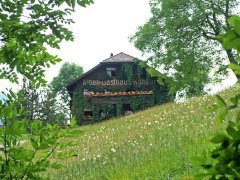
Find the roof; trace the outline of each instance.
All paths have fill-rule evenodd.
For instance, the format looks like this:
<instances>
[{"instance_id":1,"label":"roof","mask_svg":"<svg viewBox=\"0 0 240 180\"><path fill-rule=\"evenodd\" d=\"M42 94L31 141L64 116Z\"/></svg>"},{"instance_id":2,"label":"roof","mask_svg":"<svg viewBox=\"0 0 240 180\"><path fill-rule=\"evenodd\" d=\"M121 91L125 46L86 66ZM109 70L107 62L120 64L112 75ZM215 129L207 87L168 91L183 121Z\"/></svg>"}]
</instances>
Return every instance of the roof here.
<instances>
[{"instance_id":1,"label":"roof","mask_svg":"<svg viewBox=\"0 0 240 180\"><path fill-rule=\"evenodd\" d=\"M110 58L104 60L101 62L134 62L136 58L122 52L118 54L110 57Z\"/></svg>"},{"instance_id":2,"label":"roof","mask_svg":"<svg viewBox=\"0 0 240 180\"><path fill-rule=\"evenodd\" d=\"M79 77L77 78L67 85L67 89L70 90L70 87L80 80L84 77L90 73L95 70L103 64L106 63L112 63L117 62L115 63L124 62L134 62L138 59L136 58L131 56L125 53L121 52L121 53L115 55L110 57L111 58L106 59L101 62L96 66L91 69Z\"/></svg>"}]
</instances>

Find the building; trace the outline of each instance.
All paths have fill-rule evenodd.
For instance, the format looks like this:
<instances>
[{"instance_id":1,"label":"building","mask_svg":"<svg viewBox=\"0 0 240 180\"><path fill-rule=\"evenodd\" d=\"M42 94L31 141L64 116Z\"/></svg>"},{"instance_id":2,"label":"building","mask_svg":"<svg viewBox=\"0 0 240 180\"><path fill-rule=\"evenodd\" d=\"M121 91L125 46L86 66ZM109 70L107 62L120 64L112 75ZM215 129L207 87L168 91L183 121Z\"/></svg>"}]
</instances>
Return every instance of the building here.
<instances>
[{"instance_id":1,"label":"building","mask_svg":"<svg viewBox=\"0 0 240 180\"><path fill-rule=\"evenodd\" d=\"M113 56L112 53L109 58L104 60L87 72L69 84L67 88L71 98L71 102L70 104L72 113L77 119L80 124L83 123L102 120L111 117L123 115L127 115L132 113L152 106L170 101L173 97L168 94L168 90L166 86L159 85L156 78L150 76L146 69L140 65L142 61L138 60L138 59L124 53L120 53Z\"/></svg>"}]
</instances>

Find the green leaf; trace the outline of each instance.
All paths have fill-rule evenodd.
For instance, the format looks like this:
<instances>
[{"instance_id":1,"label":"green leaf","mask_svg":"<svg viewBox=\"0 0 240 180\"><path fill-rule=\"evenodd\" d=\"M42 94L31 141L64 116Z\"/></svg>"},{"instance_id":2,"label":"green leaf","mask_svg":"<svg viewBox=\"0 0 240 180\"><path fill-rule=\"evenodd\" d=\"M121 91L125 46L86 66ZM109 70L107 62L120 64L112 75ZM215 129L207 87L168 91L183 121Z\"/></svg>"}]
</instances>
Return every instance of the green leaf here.
<instances>
[{"instance_id":1,"label":"green leaf","mask_svg":"<svg viewBox=\"0 0 240 180\"><path fill-rule=\"evenodd\" d=\"M12 148L9 153L13 155L11 156L16 160L21 160L22 162L30 160L34 152L31 150L25 149L21 147L17 147L19 148Z\"/></svg>"},{"instance_id":2,"label":"green leaf","mask_svg":"<svg viewBox=\"0 0 240 180\"><path fill-rule=\"evenodd\" d=\"M75 145L76 144L74 144L71 142L64 142L66 143L63 142L62 144L61 142L59 146L60 148L61 149L68 147L71 147Z\"/></svg>"},{"instance_id":3,"label":"green leaf","mask_svg":"<svg viewBox=\"0 0 240 180\"><path fill-rule=\"evenodd\" d=\"M77 120L75 116L71 119L71 123L70 121L71 125L71 127L74 127L76 124Z\"/></svg>"},{"instance_id":4,"label":"green leaf","mask_svg":"<svg viewBox=\"0 0 240 180\"><path fill-rule=\"evenodd\" d=\"M219 112L217 114L216 118L216 122L217 124L221 124L222 122L225 118L228 113L228 109L226 108L221 108Z\"/></svg>"},{"instance_id":5,"label":"green leaf","mask_svg":"<svg viewBox=\"0 0 240 180\"><path fill-rule=\"evenodd\" d=\"M51 166L53 169L59 169L64 166L58 163L52 163Z\"/></svg>"},{"instance_id":6,"label":"green leaf","mask_svg":"<svg viewBox=\"0 0 240 180\"><path fill-rule=\"evenodd\" d=\"M240 74L240 65L234 64L235 63L230 63L229 66L229 68L233 70L234 74Z\"/></svg>"},{"instance_id":7,"label":"green leaf","mask_svg":"<svg viewBox=\"0 0 240 180\"><path fill-rule=\"evenodd\" d=\"M219 107L223 107L223 108L227 107L227 105L223 99L218 95L215 96L215 97L217 105L219 105Z\"/></svg>"},{"instance_id":8,"label":"green leaf","mask_svg":"<svg viewBox=\"0 0 240 180\"><path fill-rule=\"evenodd\" d=\"M236 117L236 121L239 122L240 122L240 112L239 110Z\"/></svg>"},{"instance_id":9,"label":"green leaf","mask_svg":"<svg viewBox=\"0 0 240 180\"><path fill-rule=\"evenodd\" d=\"M215 109L219 109L219 112L217 113L216 120L217 124L223 123L222 122L228 113L228 109L227 105L223 99L218 95L215 96L215 97L218 108L216 107L213 108Z\"/></svg>"},{"instance_id":10,"label":"green leaf","mask_svg":"<svg viewBox=\"0 0 240 180\"><path fill-rule=\"evenodd\" d=\"M215 111L220 108L219 107L219 106L215 104L211 106L206 109L205 111L208 113Z\"/></svg>"},{"instance_id":11,"label":"green leaf","mask_svg":"<svg viewBox=\"0 0 240 180\"><path fill-rule=\"evenodd\" d=\"M48 167L50 166L50 161L46 160L41 159L43 160L38 160L35 164L35 165L37 168L38 172L45 171L47 168Z\"/></svg>"},{"instance_id":12,"label":"green leaf","mask_svg":"<svg viewBox=\"0 0 240 180\"><path fill-rule=\"evenodd\" d=\"M233 40L225 41L223 43L223 47L226 49L239 49L240 47L240 38L239 37Z\"/></svg>"},{"instance_id":13,"label":"green leaf","mask_svg":"<svg viewBox=\"0 0 240 180\"><path fill-rule=\"evenodd\" d=\"M41 150L47 149L53 145L51 144L48 143L48 142L44 142L40 144L38 149Z\"/></svg>"},{"instance_id":14,"label":"green leaf","mask_svg":"<svg viewBox=\"0 0 240 180\"><path fill-rule=\"evenodd\" d=\"M74 10L75 7L75 0L71 0L71 5Z\"/></svg>"},{"instance_id":15,"label":"green leaf","mask_svg":"<svg viewBox=\"0 0 240 180\"><path fill-rule=\"evenodd\" d=\"M240 35L240 17L238 16L234 16L228 19L228 23L233 27L235 28L233 29L237 31L235 32L239 33L237 34Z\"/></svg>"},{"instance_id":16,"label":"green leaf","mask_svg":"<svg viewBox=\"0 0 240 180\"><path fill-rule=\"evenodd\" d=\"M224 141L229 139L229 138L226 134L220 133L222 134L218 134L213 137L210 141L215 144L218 144L223 142Z\"/></svg>"},{"instance_id":17,"label":"green leaf","mask_svg":"<svg viewBox=\"0 0 240 180\"><path fill-rule=\"evenodd\" d=\"M226 130L228 134L229 135L234 138L238 138L240 134L230 125L229 125Z\"/></svg>"},{"instance_id":18,"label":"green leaf","mask_svg":"<svg viewBox=\"0 0 240 180\"><path fill-rule=\"evenodd\" d=\"M30 138L30 141L34 149L37 150L38 149L38 145L37 141L33 138Z\"/></svg>"},{"instance_id":19,"label":"green leaf","mask_svg":"<svg viewBox=\"0 0 240 180\"><path fill-rule=\"evenodd\" d=\"M233 105L237 106L239 102L239 96L237 95L235 96L230 98L230 100L233 104Z\"/></svg>"},{"instance_id":20,"label":"green leaf","mask_svg":"<svg viewBox=\"0 0 240 180\"><path fill-rule=\"evenodd\" d=\"M223 40L224 41L229 42L227 41L231 41L237 38L238 38L238 34L233 30L229 30L228 32L227 30L227 33L221 36L220 36Z\"/></svg>"}]
</instances>

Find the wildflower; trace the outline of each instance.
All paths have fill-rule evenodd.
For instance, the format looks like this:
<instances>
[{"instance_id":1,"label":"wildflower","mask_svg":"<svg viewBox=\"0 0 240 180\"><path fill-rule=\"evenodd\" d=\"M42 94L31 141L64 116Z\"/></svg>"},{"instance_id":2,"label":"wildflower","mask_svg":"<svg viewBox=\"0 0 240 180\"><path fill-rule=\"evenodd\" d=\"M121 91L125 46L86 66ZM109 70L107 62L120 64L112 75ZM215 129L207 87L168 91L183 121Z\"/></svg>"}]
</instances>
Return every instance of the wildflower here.
<instances>
[{"instance_id":1,"label":"wildflower","mask_svg":"<svg viewBox=\"0 0 240 180\"><path fill-rule=\"evenodd\" d=\"M111 148L111 151L115 153L117 151L113 148Z\"/></svg>"}]
</instances>

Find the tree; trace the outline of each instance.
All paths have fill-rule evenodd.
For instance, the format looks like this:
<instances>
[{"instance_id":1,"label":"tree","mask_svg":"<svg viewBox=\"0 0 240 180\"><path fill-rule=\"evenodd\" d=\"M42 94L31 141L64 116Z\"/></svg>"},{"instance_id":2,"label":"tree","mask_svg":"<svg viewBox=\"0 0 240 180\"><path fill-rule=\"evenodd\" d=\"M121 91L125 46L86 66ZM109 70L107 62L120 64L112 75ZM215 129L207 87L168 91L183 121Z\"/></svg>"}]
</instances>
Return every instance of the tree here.
<instances>
[{"instance_id":1,"label":"tree","mask_svg":"<svg viewBox=\"0 0 240 180\"><path fill-rule=\"evenodd\" d=\"M9 0L0 2L0 64L4 67L0 69L0 79L3 78L8 79L12 82L18 82L17 72L21 74L29 79L38 86L46 82L44 79L44 72L47 67L60 61L58 57L49 54L45 46L47 45L53 48L60 48L58 44L64 40L69 41L73 41L73 36L71 31L64 26L73 23L73 20L67 17L74 11L76 3L83 7L94 2L91 0L51 0L47 1L37 0L18 0L14 1Z\"/></svg>"},{"instance_id":2,"label":"tree","mask_svg":"<svg viewBox=\"0 0 240 180\"><path fill-rule=\"evenodd\" d=\"M51 124L55 124L64 125L65 124L64 119L65 121L65 114L61 112L61 110L57 105L57 100L55 96L51 90L49 88L43 90L41 96L40 107L37 111L39 114L39 119L41 119L45 124L49 123Z\"/></svg>"},{"instance_id":3,"label":"tree","mask_svg":"<svg viewBox=\"0 0 240 180\"><path fill-rule=\"evenodd\" d=\"M228 114L234 114L225 124L226 129L221 129L221 131L212 138L211 141L215 146L210 153L211 158L212 162L208 160L206 163L207 156L198 158L197 160L206 171L204 174L198 175L203 179L240 179L240 160L239 162L240 154L239 148L240 146L240 115L239 106L240 94L231 97L228 103L218 95L216 97L216 103L208 109L210 112L215 111L216 113L216 121L221 122L225 120ZM235 49L239 55L240 51L240 28L240 16L234 16L227 20L230 26L227 32L219 37L223 42L222 46L228 50ZM240 74L240 65L232 63L230 67L234 72L236 74Z\"/></svg>"},{"instance_id":4,"label":"tree","mask_svg":"<svg viewBox=\"0 0 240 180\"><path fill-rule=\"evenodd\" d=\"M50 84L51 90L53 93L53 95L59 95L60 97L60 101L63 103L60 103L60 107L62 108L62 112L70 117L70 107L69 103L70 101L70 97L68 92L66 88L68 84L74 80L78 77L83 74L83 68L80 66L73 63L68 63L68 62L63 64L57 77L54 77L51 83Z\"/></svg>"},{"instance_id":5,"label":"tree","mask_svg":"<svg viewBox=\"0 0 240 180\"><path fill-rule=\"evenodd\" d=\"M18 83L19 78L19 74L27 78L36 89L47 82L44 79L44 72L46 68L61 60L49 54L45 46L48 45L54 48L59 48L59 43L64 40L73 40L72 32L64 26L74 22L66 16L73 12L76 3L83 7L94 2L91 0L51 0L47 1L41 0L6 0L0 2L0 79L9 79L10 82ZM59 168L59 164L49 161L50 156L55 152L59 157L73 156L75 154L61 153L56 152L56 148L67 147L70 143L68 142L58 147L61 138L66 137L70 132L63 133L57 125L44 124L40 121L35 121L28 124L28 119L24 118L26 111L22 105L23 99L23 91L16 93L10 91L4 95L7 97L5 102L0 101L0 119L3 121L4 127L0 129L0 143L2 146L0 149L1 156L0 161L0 179L41 179L39 173L49 168ZM31 147L25 147L21 145L21 140L26 133L27 128L31 130L32 134L28 134L31 143Z\"/></svg>"},{"instance_id":6,"label":"tree","mask_svg":"<svg viewBox=\"0 0 240 180\"><path fill-rule=\"evenodd\" d=\"M32 120L36 119L40 117L37 117L39 113L36 112L40 109L39 105L40 99L39 93L38 93L36 88L34 88L30 82L25 78L24 77L23 82L22 89L19 91L22 91L24 96L24 101L22 103L23 108L26 110L25 117L27 119L30 121L34 121Z\"/></svg>"},{"instance_id":7,"label":"tree","mask_svg":"<svg viewBox=\"0 0 240 180\"><path fill-rule=\"evenodd\" d=\"M167 74L169 81L172 87L170 91L175 92L179 90L184 90L192 95L202 93L204 85L214 80L222 79L220 78L226 71L226 66L224 62L227 56L230 62L236 63L236 58L233 50L225 50L221 48L221 39L217 38L217 36L225 32L225 28L229 27L228 18L235 14L236 8L240 2L239 0L180 0L152 0L150 4L151 8L152 16L147 23L140 27L138 30L130 39L138 49L144 53L149 55L148 63L152 66L162 68L162 73ZM213 79L212 80L210 73L214 71Z\"/></svg>"},{"instance_id":8,"label":"tree","mask_svg":"<svg viewBox=\"0 0 240 180\"><path fill-rule=\"evenodd\" d=\"M27 118L29 122L36 120L40 120L44 122L46 125L47 123L54 124L63 124L65 115L63 114L57 105L57 101L56 96L50 89L49 87L40 88L38 89L34 87L31 83L24 78L23 83L22 89L21 90L24 97L24 99L21 103L21 105L24 109L27 112L23 115L26 120Z\"/></svg>"}]
</instances>

